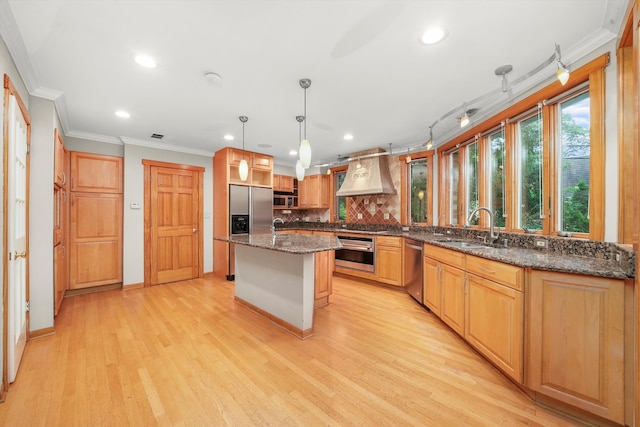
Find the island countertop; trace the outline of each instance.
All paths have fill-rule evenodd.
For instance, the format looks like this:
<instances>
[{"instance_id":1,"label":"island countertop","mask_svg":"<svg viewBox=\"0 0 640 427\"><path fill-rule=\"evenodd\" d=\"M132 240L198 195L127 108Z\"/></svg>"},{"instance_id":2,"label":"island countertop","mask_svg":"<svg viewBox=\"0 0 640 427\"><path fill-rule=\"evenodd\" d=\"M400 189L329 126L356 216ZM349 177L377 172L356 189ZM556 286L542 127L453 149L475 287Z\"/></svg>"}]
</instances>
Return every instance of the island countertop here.
<instances>
[{"instance_id":1,"label":"island countertop","mask_svg":"<svg viewBox=\"0 0 640 427\"><path fill-rule=\"evenodd\" d=\"M238 235L232 235L228 237L213 237L217 240L227 241L231 243L277 251L296 254L306 254L343 248L339 241L335 236L327 236L300 234L267 234Z\"/></svg>"}]
</instances>

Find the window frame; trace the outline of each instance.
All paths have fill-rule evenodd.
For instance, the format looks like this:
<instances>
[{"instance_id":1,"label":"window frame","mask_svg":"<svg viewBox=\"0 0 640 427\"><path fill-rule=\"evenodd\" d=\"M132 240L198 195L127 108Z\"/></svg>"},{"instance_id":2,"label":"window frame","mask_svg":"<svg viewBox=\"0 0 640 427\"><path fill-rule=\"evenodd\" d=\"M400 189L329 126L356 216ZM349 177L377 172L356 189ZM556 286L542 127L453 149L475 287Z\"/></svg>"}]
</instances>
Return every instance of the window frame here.
<instances>
[{"instance_id":1,"label":"window frame","mask_svg":"<svg viewBox=\"0 0 640 427\"><path fill-rule=\"evenodd\" d=\"M435 177L433 166L433 158L435 154L435 150L427 150L422 152L410 153L411 162L426 159L427 163L427 185L425 198L426 200L427 219L426 223L411 223L409 194L410 192L410 176L409 172L410 164L406 162L406 155L399 155L398 160L400 163L401 179L400 188L404 190L400 192L401 214L401 223L410 225L429 226L434 225L433 202L433 184Z\"/></svg>"}]
</instances>

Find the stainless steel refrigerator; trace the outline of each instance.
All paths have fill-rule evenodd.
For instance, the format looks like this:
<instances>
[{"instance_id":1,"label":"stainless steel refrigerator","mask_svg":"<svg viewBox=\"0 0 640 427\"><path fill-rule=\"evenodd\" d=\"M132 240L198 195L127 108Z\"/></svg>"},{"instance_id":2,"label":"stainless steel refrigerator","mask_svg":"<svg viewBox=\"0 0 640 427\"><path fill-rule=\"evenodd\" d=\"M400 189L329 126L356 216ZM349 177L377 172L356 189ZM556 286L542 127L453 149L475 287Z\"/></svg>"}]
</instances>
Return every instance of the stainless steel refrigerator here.
<instances>
[{"instance_id":1,"label":"stainless steel refrigerator","mask_svg":"<svg viewBox=\"0 0 640 427\"><path fill-rule=\"evenodd\" d=\"M270 233L273 219L273 190L269 188L255 187L235 185L229 185L229 215L230 225L229 229L231 234L253 234ZM227 280L234 280L235 272L234 244L229 244L229 262Z\"/></svg>"}]
</instances>

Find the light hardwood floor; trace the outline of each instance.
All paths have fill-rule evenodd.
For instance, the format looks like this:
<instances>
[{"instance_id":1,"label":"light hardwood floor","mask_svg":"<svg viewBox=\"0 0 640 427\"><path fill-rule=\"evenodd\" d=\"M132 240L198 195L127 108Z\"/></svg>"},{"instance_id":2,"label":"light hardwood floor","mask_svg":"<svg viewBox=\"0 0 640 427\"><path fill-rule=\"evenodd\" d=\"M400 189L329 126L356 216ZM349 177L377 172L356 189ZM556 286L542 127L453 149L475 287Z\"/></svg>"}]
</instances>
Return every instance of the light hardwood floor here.
<instances>
[{"instance_id":1,"label":"light hardwood floor","mask_svg":"<svg viewBox=\"0 0 640 427\"><path fill-rule=\"evenodd\" d=\"M362 284L336 276L331 304L315 311L315 336L302 341L233 301L233 284L213 278L181 282L128 291L109 291L66 298L56 320L56 335L29 342L16 380L0 408L0 426L47 425L122 426L126 425L251 426L348 426L416 426L573 425L577 424L535 404L434 316L414 302L403 291Z\"/></svg>"}]
</instances>

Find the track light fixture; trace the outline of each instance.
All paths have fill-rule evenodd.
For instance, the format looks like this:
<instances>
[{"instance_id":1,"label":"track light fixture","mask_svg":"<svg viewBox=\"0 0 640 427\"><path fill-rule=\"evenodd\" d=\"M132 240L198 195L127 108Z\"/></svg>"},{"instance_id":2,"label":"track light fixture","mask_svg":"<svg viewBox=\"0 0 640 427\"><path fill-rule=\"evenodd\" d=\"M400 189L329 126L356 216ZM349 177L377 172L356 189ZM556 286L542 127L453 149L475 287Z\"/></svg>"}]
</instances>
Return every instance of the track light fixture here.
<instances>
[{"instance_id":1,"label":"track light fixture","mask_svg":"<svg viewBox=\"0 0 640 427\"><path fill-rule=\"evenodd\" d=\"M243 157L239 165L239 176L242 181L246 181L248 177L248 164L245 158L245 152L244 154L245 146L245 124L248 120L248 116L239 116L239 119L242 123L242 143Z\"/></svg>"},{"instance_id":2,"label":"track light fixture","mask_svg":"<svg viewBox=\"0 0 640 427\"><path fill-rule=\"evenodd\" d=\"M408 164L410 163L412 159L410 153L409 154L409 149L407 149L407 153L405 158L405 162Z\"/></svg>"},{"instance_id":3,"label":"track light fixture","mask_svg":"<svg viewBox=\"0 0 640 427\"><path fill-rule=\"evenodd\" d=\"M561 58L560 45L555 43L555 55L556 59L557 67L556 75L558 79L563 86L569 81L570 73L568 69L562 61Z\"/></svg>"},{"instance_id":4,"label":"track light fixture","mask_svg":"<svg viewBox=\"0 0 640 427\"><path fill-rule=\"evenodd\" d=\"M432 131L433 126L429 126L429 139L425 145L426 145L426 149L428 150L432 149L433 145L433 129Z\"/></svg>"},{"instance_id":5,"label":"track light fixture","mask_svg":"<svg viewBox=\"0 0 640 427\"><path fill-rule=\"evenodd\" d=\"M502 92L506 92L509 90L508 86L508 82L506 76L509 73L513 70L513 66L511 65L504 65L499 67L495 70L495 74L499 76L502 76L501 88Z\"/></svg>"},{"instance_id":6,"label":"track light fixture","mask_svg":"<svg viewBox=\"0 0 640 427\"><path fill-rule=\"evenodd\" d=\"M460 127L462 128L466 127L469 123L470 121L467 111L466 103L464 103L463 106L463 111L464 111L463 115L460 119Z\"/></svg>"}]
</instances>

